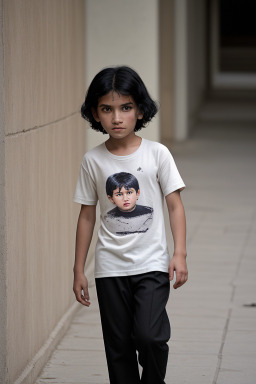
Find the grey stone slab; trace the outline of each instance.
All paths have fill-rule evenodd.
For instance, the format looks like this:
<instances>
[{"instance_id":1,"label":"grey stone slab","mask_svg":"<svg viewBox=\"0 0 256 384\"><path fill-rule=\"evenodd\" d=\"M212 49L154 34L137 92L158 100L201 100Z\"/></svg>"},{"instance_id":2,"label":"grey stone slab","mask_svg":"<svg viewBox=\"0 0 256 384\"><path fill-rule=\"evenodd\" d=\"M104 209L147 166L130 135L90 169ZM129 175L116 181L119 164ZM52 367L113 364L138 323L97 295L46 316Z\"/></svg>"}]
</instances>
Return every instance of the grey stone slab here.
<instances>
[{"instance_id":1,"label":"grey stone slab","mask_svg":"<svg viewBox=\"0 0 256 384\"><path fill-rule=\"evenodd\" d=\"M48 383L71 383L75 384L80 383L86 384L95 383L109 383L107 368L106 366L97 365L97 361L95 361L94 365L71 366L71 365L64 366L60 365L48 365L41 375L40 380L37 380L37 384Z\"/></svg>"},{"instance_id":2,"label":"grey stone slab","mask_svg":"<svg viewBox=\"0 0 256 384\"><path fill-rule=\"evenodd\" d=\"M240 307L232 310L232 315L229 323L228 330L231 331L241 331L245 330L250 331L255 331L256 327L256 309L255 307L251 308Z\"/></svg>"},{"instance_id":3,"label":"grey stone slab","mask_svg":"<svg viewBox=\"0 0 256 384\"><path fill-rule=\"evenodd\" d=\"M211 318L213 317L193 316L188 317L184 316L178 316L174 314L169 316L170 322L174 330L179 328L184 329L196 329L205 330L203 329L210 330L223 330L225 326L226 322L226 318L224 317L219 317Z\"/></svg>"},{"instance_id":4,"label":"grey stone slab","mask_svg":"<svg viewBox=\"0 0 256 384\"><path fill-rule=\"evenodd\" d=\"M245 305L252 304L256 304L256 284L254 283L248 286L248 282L236 281L235 280L234 284L236 287L234 301L234 307L239 307L241 308ZM244 307L244 312L249 312L253 315L254 312L256 312L256 307Z\"/></svg>"},{"instance_id":5,"label":"grey stone slab","mask_svg":"<svg viewBox=\"0 0 256 384\"><path fill-rule=\"evenodd\" d=\"M85 351L77 350L56 350L53 354L50 361L47 366L53 365L74 366L79 366L94 365L96 361L98 365L106 365L106 359L104 350L100 351L96 350Z\"/></svg>"},{"instance_id":6,"label":"grey stone slab","mask_svg":"<svg viewBox=\"0 0 256 384\"><path fill-rule=\"evenodd\" d=\"M35 384L48 384L46 383L55 384L109 384L109 380L102 379L100 380L97 375L96 377L90 378L90 380L89 382L87 378L86 381L83 379L80 380L82 381L76 380L76 382L75 383L72 379L72 383L70 380L70 382L64 381L61 379L55 378L57 379L38 379Z\"/></svg>"},{"instance_id":7,"label":"grey stone slab","mask_svg":"<svg viewBox=\"0 0 256 384\"><path fill-rule=\"evenodd\" d=\"M170 296L170 300L174 300L178 302L183 301L188 301L188 302L192 300L193 302L201 305L201 303L206 303L206 305L208 301L216 301L220 300L225 302L230 300L232 290L231 286L226 284L222 285L217 285L215 280L213 279L212 283L215 283L216 289L213 290L212 286L207 284L208 285L201 287L204 289L200 289L200 285L192 280L192 282L189 281L186 285L179 290L172 290ZM227 288L224 291L223 288Z\"/></svg>"},{"instance_id":8,"label":"grey stone slab","mask_svg":"<svg viewBox=\"0 0 256 384\"><path fill-rule=\"evenodd\" d=\"M190 305L192 306L182 307L174 307L170 309L170 317L173 313L177 316L187 316L185 317L197 316L198 314L199 308L198 310L199 305L194 305L196 306ZM217 318L222 317L226 318L227 316L228 309L222 309L214 308L211 306L207 307L206 309L206 307L200 308L200 313L202 317L206 317Z\"/></svg>"},{"instance_id":9,"label":"grey stone slab","mask_svg":"<svg viewBox=\"0 0 256 384\"><path fill-rule=\"evenodd\" d=\"M192 340L194 341L188 340L173 340L172 337L169 343L170 359L177 355L191 354L192 355L210 355L214 357L214 358L218 355L221 345L221 343L216 341L217 342L212 342L197 340Z\"/></svg>"},{"instance_id":10,"label":"grey stone slab","mask_svg":"<svg viewBox=\"0 0 256 384\"><path fill-rule=\"evenodd\" d=\"M205 260L213 261L217 260L221 260L225 262L228 261L232 262L232 255L233 257L233 261L239 259L242 246L241 242L236 241L236 243L232 242L221 244L216 244L212 245L208 242L202 243L200 239L196 239L189 245L189 249L193 254L196 259L200 260L200 258L204 256Z\"/></svg>"},{"instance_id":11,"label":"grey stone slab","mask_svg":"<svg viewBox=\"0 0 256 384\"><path fill-rule=\"evenodd\" d=\"M207 301L203 302L193 300L189 301L184 301L168 303L167 307L170 314L181 315L187 315L188 317L192 315L196 315L198 312L199 307L202 317L207 316L211 316L215 317L216 315L221 317L225 316L225 318L229 308L229 300L219 300L214 298Z\"/></svg>"},{"instance_id":12,"label":"grey stone slab","mask_svg":"<svg viewBox=\"0 0 256 384\"><path fill-rule=\"evenodd\" d=\"M256 243L251 245L248 245L248 242L244 250L244 256L246 259L247 260L251 260L255 261L255 255ZM254 235L255 236L256 238L256 235Z\"/></svg>"},{"instance_id":13,"label":"grey stone slab","mask_svg":"<svg viewBox=\"0 0 256 384\"><path fill-rule=\"evenodd\" d=\"M224 355L222 359L221 367L218 378L217 384L231 384L229 383L236 384L251 384L255 383L256 377L256 356L247 356L245 357L240 355L234 356L226 356Z\"/></svg>"},{"instance_id":14,"label":"grey stone slab","mask_svg":"<svg viewBox=\"0 0 256 384\"><path fill-rule=\"evenodd\" d=\"M240 279L246 276L246 280L250 282L256 286L255 269L256 271L256 259L251 259L253 260L243 260L241 265L239 269L238 278L240 278Z\"/></svg>"},{"instance_id":15,"label":"grey stone slab","mask_svg":"<svg viewBox=\"0 0 256 384\"><path fill-rule=\"evenodd\" d=\"M183 367L193 367L198 369L199 368L207 367L208 368L215 367L217 366L218 356L204 355L206 354L202 353L200 354L196 354L192 356L190 354L178 355L173 355L170 359L168 364L168 368L176 367L174 368Z\"/></svg>"},{"instance_id":16,"label":"grey stone slab","mask_svg":"<svg viewBox=\"0 0 256 384\"><path fill-rule=\"evenodd\" d=\"M80 337L74 338L73 336L67 335L66 335L60 343L57 348L59 350L74 350L89 351L93 351L95 350L102 351L104 348L103 338L94 338Z\"/></svg>"},{"instance_id":17,"label":"grey stone slab","mask_svg":"<svg viewBox=\"0 0 256 384\"><path fill-rule=\"evenodd\" d=\"M166 377L166 383L199 384L212 384L214 376L215 371L215 367L217 363L217 357L210 356L198 355L193 357L190 355L178 355L171 358L168 367Z\"/></svg>"},{"instance_id":18,"label":"grey stone slab","mask_svg":"<svg viewBox=\"0 0 256 384\"><path fill-rule=\"evenodd\" d=\"M247 355L254 355L256 362L256 330L252 331L248 330L234 330L230 330L227 334L223 350L223 355L240 355L238 356Z\"/></svg>"},{"instance_id":19,"label":"grey stone slab","mask_svg":"<svg viewBox=\"0 0 256 384\"><path fill-rule=\"evenodd\" d=\"M221 343L223 332L222 330L218 330L214 329L215 330L203 329L186 329L177 328L172 330L172 340L179 341L191 342L195 341L212 342L217 342Z\"/></svg>"},{"instance_id":20,"label":"grey stone slab","mask_svg":"<svg viewBox=\"0 0 256 384\"><path fill-rule=\"evenodd\" d=\"M91 339L92 338L102 338L102 333L101 326L100 324L86 323L73 322L70 327L67 333L68 336L76 338L85 338L87 337Z\"/></svg>"},{"instance_id":21,"label":"grey stone slab","mask_svg":"<svg viewBox=\"0 0 256 384\"><path fill-rule=\"evenodd\" d=\"M81 305L81 309L76 316L73 321L74 323L78 323L78 322L82 323L83 322L91 324L99 324L101 323L100 318L99 309L96 297L93 302L90 307L91 308L85 308L85 307Z\"/></svg>"}]
</instances>

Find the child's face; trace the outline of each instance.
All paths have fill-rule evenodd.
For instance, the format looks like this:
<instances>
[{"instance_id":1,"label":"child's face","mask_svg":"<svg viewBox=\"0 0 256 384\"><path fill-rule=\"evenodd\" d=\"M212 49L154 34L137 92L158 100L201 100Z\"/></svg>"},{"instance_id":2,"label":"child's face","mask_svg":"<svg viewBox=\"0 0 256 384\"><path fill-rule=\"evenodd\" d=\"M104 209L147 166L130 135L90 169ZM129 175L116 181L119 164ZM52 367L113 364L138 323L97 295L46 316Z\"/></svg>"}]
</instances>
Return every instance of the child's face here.
<instances>
[{"instance_id":1,"label":"child's face","mask_svg":"<svg viewBox=\"0 0 256 384\"><path fill-rule=\"evenodd\" d=\"M136 194L136 190L133 188L126 190L123 186L120 191L119 188L118 188L113 191L113 195L112 196L108 196L109 200L114 204L122 211L129 212L135 209L136 203L138 199L140 194L140 189Z\"/></svg>"},{"instance_id":2,"label":"child's face","mask_svg":"<svg viewBox=\"0 0 256 384\"><path fill-rule=\"evenodd\" d=\"M116 139L124 139L130 135L134 135L134 130L137 120L143 118L143 113L140 112L132 97L130 96L122 95L112 91L105 95L99 98L97 110L92 111L94 118L97 122L100 122L105 131L112 137Z\"/></svg>"}]
</instances>

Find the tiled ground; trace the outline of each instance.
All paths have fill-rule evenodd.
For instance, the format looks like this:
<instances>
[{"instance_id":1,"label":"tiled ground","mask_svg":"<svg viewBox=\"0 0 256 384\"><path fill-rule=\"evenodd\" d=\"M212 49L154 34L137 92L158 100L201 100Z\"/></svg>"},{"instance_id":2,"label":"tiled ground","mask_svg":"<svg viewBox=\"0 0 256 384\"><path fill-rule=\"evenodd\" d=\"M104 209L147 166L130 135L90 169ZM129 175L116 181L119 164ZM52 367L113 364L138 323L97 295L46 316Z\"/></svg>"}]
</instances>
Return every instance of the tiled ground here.
<instances>
[{"instance_id":1,"label":"tiled ground","mask_svg":"<svg viewBox=\"0 0 256 384\"><path fill-rule=\"evenodd\" d=\"M189 282L178 291L172 290L168 306L168 310L172 327L172 337L170 343L170 356L166 379L166 384L251 384L255 382L256 372L256 307L250 305L256 302L256 146L256 131L251 128L228 126L224 123L211 126L203 127L186 143L175 145L172 151L187 186L186 190L182 195L187 214L188 232L188 252ZM109 383L103 347L98 308L93 287L90 293L93 299L90 310L82 307L69 329L35 384L57 383L76 384Z\"/></svg>"}]
</instances>

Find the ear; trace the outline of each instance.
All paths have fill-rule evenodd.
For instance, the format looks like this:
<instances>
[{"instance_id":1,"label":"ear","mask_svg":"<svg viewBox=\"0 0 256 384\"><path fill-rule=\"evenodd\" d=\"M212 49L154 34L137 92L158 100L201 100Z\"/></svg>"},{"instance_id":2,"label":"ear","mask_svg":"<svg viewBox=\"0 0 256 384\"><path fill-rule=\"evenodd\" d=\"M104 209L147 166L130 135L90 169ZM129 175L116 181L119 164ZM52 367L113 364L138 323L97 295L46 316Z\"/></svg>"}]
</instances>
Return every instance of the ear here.
<instances>
[{"instance_id":1,"label":"ear","mask_svg":"<svg viewBox=\"0 0 256 384\"><path fill-rule=\"evenodd\" d=\"M138 112L137 119L141 120L143 118L144 114L145 113L139 110Z\"/></svg>"},{"instance_id":2,"label":"ear","mask_svg":"<svg viewBox=\"0 0 256 384\"><path fill-rule=\"evenodd\" d=\"M137 201L140 195L140 190L138 190L137 194L136 192L137 197Z\"/></svg>"},{"instance_id":3,"label":"ear","mask_svg":"<svg viewBox=\"0 0 256 384\"><path fill-rule=\"evenodd\" d=\"M115 204L111 196L109 195L107 196L110 201L114 204Z\"/></svg>"},{"instance_id":4,"label":"ear","mask_svg":"<svg viewBox=\"0 0 256 384\"><path fill-rule=\"evenodd\" d=\"M98 116L97 110L95 108L91 108L91 110L93 117L94 118L96 122L100 122L100 120Z\"/></svg>"}]
</instances>

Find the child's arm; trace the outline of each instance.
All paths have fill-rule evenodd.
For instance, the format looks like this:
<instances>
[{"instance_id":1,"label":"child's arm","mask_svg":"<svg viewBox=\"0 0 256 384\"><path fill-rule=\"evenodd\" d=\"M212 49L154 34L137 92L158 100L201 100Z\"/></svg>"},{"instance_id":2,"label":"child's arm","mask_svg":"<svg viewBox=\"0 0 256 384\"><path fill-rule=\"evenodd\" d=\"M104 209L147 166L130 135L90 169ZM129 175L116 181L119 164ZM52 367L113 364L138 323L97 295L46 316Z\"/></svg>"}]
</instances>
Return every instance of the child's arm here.
<instances>
[{"instance_id":1,"label":"child's arm","mask_svg":"<svg viewBox=\"0 0 256 384\"><path fill-rule=\"evenodd\" d=\"M74 273L74 277L73 290L75 294L77 301L86 306L90 306L90 301L88 289L88 283L87 279L84 274L84 267L92 237L95 224L96 216L96 205L82 205L78 220L76 236L76 249L75 254ZM81 293L83 289L84 294Z\"/></svg>"},{"instance_id":2,"label":"child's arm","mask_svg":"<svg viewBox=\"0 0 256 384\"><path fill-rule=\"evenodd\" d=\"M172 281L174 277L174 270L176 273L176 281L173 286L175 289L180 287L187 281L188 275L186 260L187 253L186 252L186 222L184 208L181 199L179 191L176 191L166 196L166 201L169 213L170 224L173 236L174 242L174 253L169 265L169 273L170 281Z\"/></svg>"}]
</instances>

